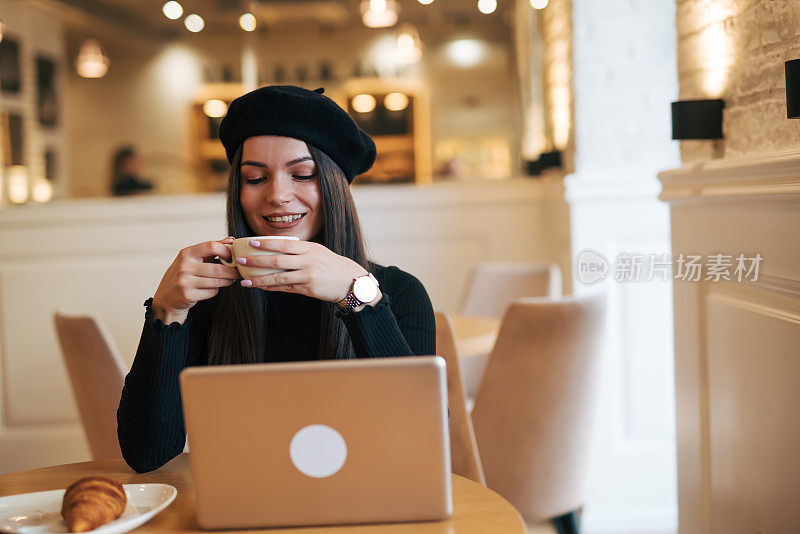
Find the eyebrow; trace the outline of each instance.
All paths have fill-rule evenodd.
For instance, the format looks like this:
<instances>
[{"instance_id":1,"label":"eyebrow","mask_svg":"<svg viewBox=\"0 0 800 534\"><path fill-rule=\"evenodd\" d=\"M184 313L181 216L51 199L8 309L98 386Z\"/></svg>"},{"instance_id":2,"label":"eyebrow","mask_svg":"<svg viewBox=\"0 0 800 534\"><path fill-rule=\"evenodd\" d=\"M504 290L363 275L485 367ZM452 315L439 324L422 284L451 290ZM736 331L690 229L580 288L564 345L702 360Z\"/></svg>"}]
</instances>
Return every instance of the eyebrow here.
<instances>
[{"instance_id":1,"label":"eyebrow","mask_svg":"<svg viewBox=\"0 0 800 534\"><path fill-rule=\"evenodd\" d=\"M310 156L304 156L290 161L285 164L288 167L304 161L311 160L313 161L313 158ZM262 162L249 160L242 162L241 166L249 165L258 167L267 168L266 164Z\"/></svg>"}]
</instances>

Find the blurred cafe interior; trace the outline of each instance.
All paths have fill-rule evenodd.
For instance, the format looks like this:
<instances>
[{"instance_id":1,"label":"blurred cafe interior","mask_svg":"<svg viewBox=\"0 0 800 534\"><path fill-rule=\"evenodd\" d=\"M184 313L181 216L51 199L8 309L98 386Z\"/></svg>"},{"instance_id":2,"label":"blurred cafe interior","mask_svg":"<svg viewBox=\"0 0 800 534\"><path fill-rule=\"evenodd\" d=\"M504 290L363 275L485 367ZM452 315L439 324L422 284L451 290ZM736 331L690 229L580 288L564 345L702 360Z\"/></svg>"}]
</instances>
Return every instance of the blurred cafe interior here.
<instances>
[{"instance_id":1,"label":"blurred cafe interior","mask_svg":"<svg viewBox=\"0 0 800 534\"><path fill-rule=\"evenodd\" d=\"M7 479L22 470L118 457L115 415L122 384L139 345L144 308L176 254L188 245L225 238L225 195L230 169L218 132L232 100L263 85L290 85L323 90L376 142L377 161L351 185L370 259L411 273L423 283L436 313L437 353L447 360L452 471L494 491L514 507L531 533L574 532L553 519L570 513L585 534L799 532L800 426L794 414L800 395L800 3L795 0L17 0L0 0L0 497L23 492ZM74 361L78 333L53 319L90 316L95 329L77 352L105 356L105 364Z\"/></svg>"}]
</instances>

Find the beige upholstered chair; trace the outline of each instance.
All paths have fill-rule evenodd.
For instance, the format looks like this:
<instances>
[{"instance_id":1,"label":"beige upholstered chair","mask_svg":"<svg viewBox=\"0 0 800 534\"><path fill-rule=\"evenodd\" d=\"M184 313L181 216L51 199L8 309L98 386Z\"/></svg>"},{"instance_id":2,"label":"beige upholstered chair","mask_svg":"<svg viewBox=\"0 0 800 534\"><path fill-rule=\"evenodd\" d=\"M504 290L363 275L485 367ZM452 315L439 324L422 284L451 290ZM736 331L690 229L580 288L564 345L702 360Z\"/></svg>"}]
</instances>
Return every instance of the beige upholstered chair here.
<instances>
[{"instance_id":1,"label":"beige upholstered chair","mask_svg":"<svg viewBox=\"0 0 800 534\"><path fill-rule=\"evenodd\" d=\"M125 366L108 332L97 318L86 316L69 316L55 313L54 320L62 352L86 436L94 459L104 459L122 457L118 442L116 412L122 391L125 373Z\"/></svg>"},{"instance_id":2,"label":"beige upholstered chair","mask_svg":"<svg viewBox=\"0 0 800 534\"><path fill-rule=\"evenodd\" d=\"M466 315L501 318L507 308L515 299L523 297L557 297L562 295L562 279L559 267L554 264L510 263L483 263L476 266L471 273L462 302L461 313Z\"/></svg>"},{"instance_id":3,"label":"beige upholstered chair","mask_svg":"<svg viewBox=\"0 0 800 534\"><path fill-rule=\"evenodd\" d=\"M484 475L481 466L471 420L467 412L458 356L455 342L452 322L448 315L438 311L435 315L436 331L436 352L446 360L447 368L447 381L450 422L451 467L454 473L485 485Z\"/></svg>"},{"instance_id":4,"label":"beige upholstered chair","mask_svg":"<svg viewBox=\"0 0 800 534\"><path fill-rule=\"evenodd\" d=\"M577 532L576 510L582 505L593 411L605 317L605 300L603 296L555 299L535 298L517 300L508 308L477 395L472 413L475 434L488 487L507 498L528 522L552 520L559 532Z\"/></svg>"}]
</instances>

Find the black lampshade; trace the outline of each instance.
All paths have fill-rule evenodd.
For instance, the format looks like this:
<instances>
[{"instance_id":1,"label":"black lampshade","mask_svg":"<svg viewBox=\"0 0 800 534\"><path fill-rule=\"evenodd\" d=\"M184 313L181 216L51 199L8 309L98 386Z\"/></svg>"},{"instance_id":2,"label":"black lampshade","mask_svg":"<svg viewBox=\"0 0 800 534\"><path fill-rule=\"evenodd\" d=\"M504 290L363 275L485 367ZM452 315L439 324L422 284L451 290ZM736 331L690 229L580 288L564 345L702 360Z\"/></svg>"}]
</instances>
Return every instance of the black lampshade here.
<instances>
[{"instance_id":1,"label":"black lampshade","mask_svg":"<svg viewBox=\"0 0 800 534\"><path fill-rule=\"evenodd\" d=\"M542 164L548 168L551 167L559 167L562 165L562 161L561 152L557 150L549 152L543 153L540 156L539 160Z\"/></svg>"},{"instance_id":2,"label":"black lampshade","mask_svg":"<svg viewBox=\"0 0 800 534\"><path fill-rule=\"evenodd\" d=\"M800 118L800 59L785 61L786 94L787 108L787 118Z\"/></svg>"},{"instance_id":3,"label":"black lampshade","mask_svg":"<svg viewBox=\"0 0 800 534\"><path fill-rule=\"evenodd\" d=\"M707 100L687 100L672 102L672 139L677 140L719 139L723 138L722 127L724 101L720 99L711 99Z\"/></svg>"},{"instance_id":4,"label":"black lampshade","mask_svg":"<svg viewBox=\"0 0 800 534\"><path fill-rule=\"evenodd\" d=\"M549 152L542 153L537 160L530 161L526 161L526 173L530 176L536 176L540 174L545 170L552 167L560 167L562 164L561 152L557 150Z\"/></svg>"}]
</instances>

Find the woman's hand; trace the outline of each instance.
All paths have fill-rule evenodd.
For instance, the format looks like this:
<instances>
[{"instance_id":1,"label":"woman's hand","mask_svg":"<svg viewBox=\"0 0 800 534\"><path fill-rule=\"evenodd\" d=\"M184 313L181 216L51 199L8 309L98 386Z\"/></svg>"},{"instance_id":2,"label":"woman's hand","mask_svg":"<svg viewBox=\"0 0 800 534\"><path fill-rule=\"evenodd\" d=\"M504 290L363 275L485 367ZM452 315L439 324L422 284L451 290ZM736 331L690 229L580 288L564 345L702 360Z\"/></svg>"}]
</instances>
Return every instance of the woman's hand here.
<instances>
[{"instance_id":1,"label":"woman's hand","mask_svg":"<svg viewBox=\"0 0 800 534\"><path fill-rule=\"evenodd\" d=\"M242 281L242 286L255 287L270 291L278 291L296 293L334 303L341 301L350 293L355 278L369 273L355 261L337 254L320 244L308 241L276 240L251 240L251 247L278 252L278 255L256 255L237 258L237 262L246 266L284 269L288 271L265 275ZM380 293L370 304L376 304L381 297Z\"/></svg>"},{"instance_id":2,"label":"woman's hand","mask_svg":"<svg viewBox=\"0 0 800 534\"><path fill-rule=\"evenodd\" d=\"M236 268L230 267L212 262L216 256L231 261L231 252L229 247L224 244L231 244L234 238L230 237L219 241L209 241L182 249L164 275L153 298L151 309L155 317L167 324L177 321L182 324L186 319L189 309L199 301L213 297L218 293L219 288L231 285L240 277Z\"/></svg>"}]
</instances>

